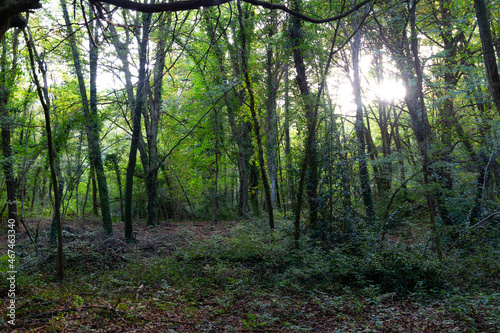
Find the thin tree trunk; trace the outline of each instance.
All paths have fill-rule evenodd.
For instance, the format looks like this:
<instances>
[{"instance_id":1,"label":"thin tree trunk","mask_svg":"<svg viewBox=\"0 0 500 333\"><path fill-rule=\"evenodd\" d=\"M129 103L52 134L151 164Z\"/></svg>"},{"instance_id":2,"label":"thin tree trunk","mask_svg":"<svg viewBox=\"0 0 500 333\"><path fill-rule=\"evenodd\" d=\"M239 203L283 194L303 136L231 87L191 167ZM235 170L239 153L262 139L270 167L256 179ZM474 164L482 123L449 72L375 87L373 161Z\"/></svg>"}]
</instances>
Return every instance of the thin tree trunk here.
<instances>
[{"instance_id":1,"label":"thin tree trunk","mask_svg":"<svg viewBox=\"0 0 500 333\"><path fill-rule=\"evenodd\" d=\"M91 166L90 170L92 185L92 202L93 212L94 216L98 217L99 216L98 209L99 204L98 203L98 192L96 179L95 174L95 168Z\"/></svg>"},{"instance_id":2,"label":"thin tree trunk","mask_svg":"<svg viewBox=\"0 0 500 333\"><path fill-rule=\"evenodd\" d=\"M267 135L267 161L271 194L271 203L276 206L277 190L277 125L277 117L276 113L277 105L277 88L278 90L277 66L272 44L268 44L266 54L266 70L267 90L266 103L268 128ZM268 24L268 38L272 39L276 32L276 12L271 12L271 23Z\"/></svg>"},{"instance_id":3,"label":"thin tree trunk","mask_svg":"<svg viewBox=\"0 0 500 333\"><path fill-rule=\"evenodd\" d=\"M142 16L142 37L139 46L139 60L140 58L139 72L136 96L134 108L133 119L131 145L127 169L125 199L125 237L128 242L134 242L135 238L133 232L132 209L133 185L133 181L137 157L137 151L141 134L141 116L145 98L144 93L146 86L147 75L146 74L147 50L149 33L149 29L151 21L151 14L143 13Z\"/></svg>"},{"instance_id":4,"label":"thin tree trunk","mask_svg":"<svg viewBox=\"0 0 500 333\"><path fill-rule=\"evenodd\" d=\"M292 158L291 153L290 130L290 112L289 89L289 67L288 62L285 66L285 76L284 80L285 92L285 103L284 107L285 115L284 123L285 143L285 152L286 176L286 181L284 182L288 184L288 194L285 198L285 207L292 209L292 202L294 201L295 197L293 189L294 189L294 179L292 175Z\"/></svg>"},{"instance_id":5,"label":"thin tree trunk","mask_svg":"<svg viewBox=\"0 0 500 333\"><path fill-rule=\"evenodd\" d=\"M94 43L98 37L98 30L94 27L95 21L91 12L90 32L94 34L94 41L89 41L90 53L90 105L89 103L90 117L91 121L88 125L91 139L88 144L91 145L90 155L93 162L99 191L100 205L104 232L110 236L113 232L113 228L110 209L108 188L104 168L101 151L99 133L98 110L97 106L98 102L97 93L97 75L98 53L98 48Z\"/></svg>"},{"instance_id":6,"label":"thin tree trunk","mask_svg":"<svg viewBox=\"0 0 500 333\"><path fill-rule=\"evenodd\" d=\"M40 66L41 62L37 55L37 60L39 63L39 70L42 72L44 83L43 89L38 78L35 63L35 47L31 38L28 38L28 34L25 34L25 38L27 42L33 78L34 78L37 89L38 95L44 111L45 123L45 127L47 136L49 160L52 182L55 200L54 204L55 216L57 228L58 243L57 254L57 275L60 280L64 280L64 256L63 249L62 224L60 210L60 193L58 187L58 183L55 164L55 153L52 141L52 133L50 119L50 109L47 90L47 82L45 70L45 66Z\"/></svg>"},{"instance_id":7,"label":"thin tree trunk","mask_svg":"<svg viewBox=\"0 0 500 333\"><path fill-rule=\"evenodd\" d=\"M493 43L491 31L486 4L486 0L474 0L475 9L479 30L483 52L483 56L490 92L497 111L500 115L500 79Z\"/></svg>"},{"instance_id":8,"label":"thin tree trunk","mask_svg":"<svg viewBox=\"0 0 500 333\"><path fill-rule=\"evenodd\" d=\"M212 204L211 219L210 223L212 227L215 225L216 216L218 209L219 204L218 199L218 191L219 169L219 131L218 112L216 107L214 114L215 122L214 127L215 137L215 164L214 187L214 191L212 199Z\"/></svg>"},{"instance_id":9,"label":"thin tree trunk","mask_svg":"<svg viewBox=\"0 0 500 333\"><path fill-rule=\"evenodd\" d=\"M416 128L422 132L416 137L421 136L420 146L423 157L423 166L424 184L426 188L426 195L430 220L430 225L433 230L438 259L442 261L443 257L440 242L440 237L439 232L435 218L437 214L436 211L435 198L429 186L430 182L431 172L429 165L429 145L431 138L431 130L426 111L423 93L423 72L420 63L416 23L416 10L417 0L413 0L409 14L411 34L411 51L413 55L414 68L417 79L415 95L416 109L417 113L414 118L420 118L420 127Z\"/></svg>"},{"instance_id":10,"label":"thin tree trunk","mask_svg":"<svg viewBox=\"0 0 500 333\"><path fill-rule=\"evenodd\" d=\"M117 182L119 190L120 210L120 212L121 220L124 221L124 214L123 199L123 195L121 177L120 170L119 168L118 161L115 159L113 162L114 167L117 180Z\"/></svg>"},{"instance_id":11,"label":"thin tree trunk","mask_svg":"<svg viewBox=\"0 0 500 333\"><path fill-rule=\"evenodd\" d=\"M309 219L311 228L315 228L317 223L319 202L318 201L317 190L319 181L318 166L318 159L316 149L316 134L318 118L318 110L320 98L324 89L326 77L333 57L337 34L340 24L340 19L337 23L336 29L334 34L330 51L322 76L319 89L315 100L310 91L307 81L306 70L302 45L303 38L302 34L300 20L294 16L291 18L290 31L290 39L293 50L293 55L296 73L297 73L296 81L305 105L307 124L307 134L305 154L301 169L297 195L297 199L295 212L294 233L295 246L299 248L300 230L300 217L301 213L304 187L307 169L309 166L309 174L307 186L307 192L309 201L310 213ZM294 0L293 3L294 10L299 10L300 0Z\"/></svg>"},{"instance_id":12,"label":"thin tree trunk","mask_svg":"<svg viewBox=\"0 0 500 333\"><path fill-rule=\"evenodd\" d=\"M106 234L112 235L112 223L109 202L109 198L104 170L101 153L99 134L99 126L97 114L97 95L96 91L97 49L94 44L91 46L90 63L91 63L90 104L87 95L85 83L80 56L78 51L77 44L67 8L66 0L61 0L61 5L66 26L70 47L72 53L74 66L78 80L80 93L82 100L84 117L88 143L90 163L95 169L96 176L99 188L100 202L103 224L103 229Z\"/></svg>"},{"instance_id":13,"label":"thin tree trunk","mask_svg":"<svg viewBox=\"0 0 500 333\"><path fill-rule=\"evenodd\" d=\"M356 107L356 114L355 129L357 138L358 148L359 173L361 189L361 193L365 207L367 218L372 222L375 218L375 213L371 191L370 184L370 179L367 162L366 151L366 145L365 141L366 135L366 129L363 118L363 107L361 93L361 86L359 74L359 54L361 43L361 35L360 31L357 31L353 38L351 45L352 51L353 73L353 88ZM354 25L354 30L358 29L358 24L357 21Z\"/></svg>"},{"instance_id":14,"label":"thin tree trunk","mask_svg":"<svg viewBox=\"0 0 500 333\"><path fill-rule=\"evenodd\" d=\"M233 94L225 94L224 99L226 106L227 114L232 136L236 142L238 149L237 156L239 177L238 202L238 217L245 217L249 212L249 191L250 159L253 153L248 131L249 126L243 118L237 125L237 111L244 103L243 91L235 89ZM224 84L228 76L228 71L225 65L225 59L222 49L217 42L212 46L218 63L220 72L220 77L216 77L220 84ZM204 16L208 35L211 40L215 40L217 38L211 14L213 10L207 9ZM232 66L235 76L239 76L239 66ZM227 44L227 48L232 49L226 37L224 40ZM236 57L230 52L232 59Z\"/></svg>"},{"instance_id":15,"label":"thin tree trunk","mask_svg":"<svg viewBox=\"0 0 500 333\"><path fill-rule=\"evenodd\" d=\"M243 14L240 0L237 1L238 11L238 17L241 33L242 67L246 86L249 96L249 107L252 117L254 130L257 142L259 165L262 181L264 188L269 220L269 227L273 230L275 226L274 223L274 216L273 207L268 179L265 167L264 155L262 141L260 131L260 126L256 111L255 101L255 97L252 85L248 68L248 63L246 35L246 29L243 20Z\"/></svg>"},{"instance_id":16,"label":"thin tree trunk","mask_svg":"<svg viewBox=\"0 0 500 333\"><path fill-rule=\"evenodd\" d=\"M295 17L291 17L290 34L292 44L295 69L297 74L296 81L305 104L307 124L307 133L308 133L304 158L301 168L300 176L297 193L297 197L295 210L294 237L296 247L299 247L300 233L300 219L302 207L303 196L307 167L309 166L311 170L315 167L316 155L316 130L317 116L314 109L313 102L309 87L307 81L304 57L302 50L302 36L300 20ZM310 204L313 204L310 208L310 214L311 226L314 227L316 210L314 205L316 199L314 189L316 184L309 182L308 191ZM298 10L299 4L299 0L294 0L294 9Z\"/></svg>"},{"instance_id":17,"label":"thin tree trunk","mask_svg":"<svg viewBox=\"0 0 500 333\"><path fill-rule=\"evenodd\" d=\"M148 197L147 216L148 214L147 225L154 226L158 224L158 157L158 132L160 117L164 71L166 54L171 45L167 45L168 34L170 30L170 15L163 15L158 24L163 27L158 37L159 41L157 41L154 68L153 82L152 87L146 82L148 88L151 92L149 99L149 108L143 109L148 148L147 150L148 154L147 159L142 157L143 166L146 172L146 189Z\"/></svg>"}]
</instances>

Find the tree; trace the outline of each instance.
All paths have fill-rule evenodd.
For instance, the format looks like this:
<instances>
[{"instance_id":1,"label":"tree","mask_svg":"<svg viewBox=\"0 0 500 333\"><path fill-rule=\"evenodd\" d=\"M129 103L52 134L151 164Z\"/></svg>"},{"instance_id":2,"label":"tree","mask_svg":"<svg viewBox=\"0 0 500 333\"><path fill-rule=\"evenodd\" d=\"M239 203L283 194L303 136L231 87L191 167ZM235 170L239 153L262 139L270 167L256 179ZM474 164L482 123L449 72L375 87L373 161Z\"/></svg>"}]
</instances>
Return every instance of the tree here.
<instances>
[{"instance_id":1,"label":"tree","mask_svg":"<svg viewBox=\"0 0 500 333\"><path fill-rule=\"evenodd\" d=\"M106 234L111 235L113 231L109 202L108 188L102 158L99 134L99 123L97 111L97 95L96 86L98 50L95 41L91 41L90 64L90 102L88 98L86 86L83 73L81 58L77 47L77 43L70 19L65 0L61 0L61 4L71 51L73 58L73 63L78 81L82 104L83 113L84 115L89 152L90 165L94 168L99 188L99 194L103 224L103 229Z\"/></svg>"},{"instance_id":2,"label":"tree","mask_svg":"<svg viewBox=\"0 0 500 333\"><path fill-rule=\"evenodd\" d=\"M475 9L480 35L483 53L485 67L488 84L492 98L498 113L500 114L500 75L498 71L497 61L494 49L487 8L485 0L474 0Z\"/></svg>"},{"instance_id":3,"label":"tree","mask_svg":"<svg viewBox=\"0 0 500 333\"><path fill-rule=\"evenodd\" d=\"M141 116L142 116L145 94L147 75L146 71L147 53L147 49L149 30L152 15L147 13L142 13L142 35L139 44L139 71L136 95L132 117L132 132L131 145L129 154L126 178L125 203L125 237L128 242L136 241L133 232L132 210L133 181L136 164L138 146L141 135Z\"/></svg>"},{"instance_id":4,"label":"tree","mask_svg":"<svg viewBox=\"0 0 500 333\"><path fill-rule=\"evenodd\" d=\"M0 121L2 141L2 146L3 158L2 165L6 183L7 193L8 218L15 221L15 228L19 229L19 222L17 214L17 198L16 191L17 185L14 170L14 156L11 143L13 124L13 120L12 109L10 103L10 98L16 84L16 80L18 73L18 37L21 30L16 30L12 36L12 49L8 51L9 45L5 37L2 40L2 52L0 60ZM10 54L10 59L7 58Z\"/></svg>"},{"instance_id":5,"label":"tree","mask_svg":"<svg viewBox=\"0 0 500 333\"><path fill-rule=\"evenodd\" d=\"M44 113L46 135L47 133L48 151L49 163L50 167L52 183L54 194L54 206L58 245L57 250L57 275L60 280L64 280L64 258L63 247L62 224L60 208L61 207L60 200L61 200L60 193L58 186L57 174L55 158L55 152L52 139L52 131L50 117L50 100L48 97L47 80L45 68L41 60L36 51L32 38L25 34L25 38L27 41L32 72L38 94ZM43 87L39 80L36 69L35 58L38 63L39 69L42 73L43 83Z\"/></svg>"},{"instance_id":6,"label":"tree","mask_svg":"<svg viewBox=\"0 0 500 333\"><path fill-rule=\"evenodd\" d=\"M356 15L354 15L353 28L356 32L351 42L353 71L353 77L352 82L356 107L356 114L355 129L357 138L358 146L359 172L361 187L361 191L366 211L367 218L372 221L375 219L375 214L370 184L370 178L367 164L366 149L366 145L367 131L364 122L363 109L364 111L361 93L361 88L359 64L359 56L361 44L361 39L360 22L357 21Z\"/></svg>"},{"instance_id":7,"label":"tree","mask_svg":"<svg viewBox=\"0 0 500 333\"><path fill-rule=\"evenodd\" d=\"M274 218L274 211L271 196L271 192L265 167L263 146L261 137L259 119L258 121L256 110L255 96L249 72L248 64L247 43L247 28L244 22L243 13L240 1L237 1L238 7L238 19L240 31L241 47L241 52L242 70L245 84L249 97L249 102L248 106L250 110L253 122L253 127L257 143L259 168L260 169L261 177L265 192L269 221L269 226L272 231L275 227ZM245 13L245 19L248 19L247 13Z\"/></svg>"}]
</instances>

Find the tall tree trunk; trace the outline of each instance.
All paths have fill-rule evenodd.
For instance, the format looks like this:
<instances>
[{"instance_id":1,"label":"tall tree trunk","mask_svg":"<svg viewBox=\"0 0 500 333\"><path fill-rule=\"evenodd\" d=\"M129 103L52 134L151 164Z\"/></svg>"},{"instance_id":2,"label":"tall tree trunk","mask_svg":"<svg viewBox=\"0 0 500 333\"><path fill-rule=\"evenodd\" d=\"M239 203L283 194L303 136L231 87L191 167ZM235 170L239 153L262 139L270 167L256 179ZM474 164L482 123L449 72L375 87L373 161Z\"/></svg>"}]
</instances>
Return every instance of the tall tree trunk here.
<instances>
[{"instance_id":1,"label":"tall tree trunk","mask_svg":"<svg viewBox=\"0 0 500 333\"><path fill-rule=\"evenodd\" d=\"M285 65L285 76L284 80L285 92L285 103L284 107L285 111L284 126L285 146L284 150L285 154L286 174L286 178L285 183L288 184L288 194L285 198L285 209L289 207L292 208L291 203L294 201L295 197L293 190L294 188L294 179L292 175L292 158L291 153L290 130L290 118L289 83L289 66L287 62Z\"/></svg>"},{"instance_id":2,"label":"tall tree trunk","mask_svg":"<svg viewBox=\"0 0 500 333\"><path fill-rule=\"evenodd\" d=\"M112 223L108 189L102 157L99 134L100 130L99 125L97 89L97 76L98 54L98 48L94 43L98 37L98 30L94 27L95 21L91 15L90 31L94 34L94 40L89 42L90 52L90 59L89 63L90 67L90 101L89 108L91 122L88 124L91 140L89 140L91 159L95 162L93 162L95 170L99 192L100 205L104 232L110 236L113 232L113 227Z\"/></svg>"},{"instance_id":3,"label":"tall tree trunk","mask_svg":"<svg viewBox=\"0 0 500 333\"><path fill-rule=\"evenodd\" d=\"M388 159L391 153L391 134L389 130L391 119L391 106L385 101L379 98L378 103L378 117L377 121L381 135L382 147L383 158ZM391 161L383 162L379 170L378 180L379 192L382 198L387 197L391 188L391 183L393 167ZM375 68L377 84L381 86L384 80L384 64L382 56L379 54L374 55L375 64Z\"/></svg>"},{"instance_id":4,"label":"tall tree trunk","mask_svg":"<svg viewBox=\"0 0 500 333\"><path fill-rule=\"evenodd\" d=\"M266 53L266 72L267 90L266 103L268 128L267 135L267 161L271 194L271 202L276 206L277 190L277 117L276 112L277 106L278 72L272 43L268 43ZM268 38L271 40L274 36L276 32L276 12L271 12L271 22L267 25L268 33Z\"/></svg>"},{"instance_id":5,"label":"tall tree trunk","mask_svg":"<svg viewBox=\"0 0 500 333\"><path fill-rule=\"evenodd\" d=\"M315 111L313 98L308 85L307 81L304 57L302 49L302 31L300 20L294 16L291 17L290 36L292 45L295 68L297 75L296 79L299 90L304 101L307 124L307 136L305 153L301 168L300 176L297 193L297 197L295 211L294 234L294 238L297 248L300 237L300 218L302 207L303 196L307 167L312 170L317 166L316 159L316 133L317 115ZM313 228L315 227L317 210L315 205L316 199L315 191L318 182L311 178L307 185L308 190L310 207L310 221ZM298 0L293 0L294 10L298 10L300 3ZM313 171L312 175L318 174Z\"/></svg>"},{"instance_id":6,"label":"tall tree trunk","mask_svg":"<svg viewBox=\"0 0 500 333\"><path fill-rule=\"evenodd\" d=\"M248 66L247 44L246 40L247 36L246 29L243 19L243 13L240 0L237 1L238 11L238 19L241 32L241 39L242 67L246 86L249 97L249 108L252 116L254 132L257 142L259 165L262 181L264 188L269 220L269 227L273 230L275 226L274 223L274 217L273 206L267 174L265 169L265 165L263 147L260 131L260 126L256 111L255 98L252 83L250 77Z\"/></svg>"},{"instance_id":7,"label":"tall tree trunk","mask_svg":"<svg viewBox=\"0 0 500 333\"><path fill-rule=\"evenodd\" d=\"M500 77L497 64L491 31L486 4L486 0L474 0L475 10L478 24L482 47L484 61L490 92L497 111L500 115Z\"/></svg>"},{"instance_id":8,"label":"tall tree trunk","mask_svg":"<svg viewBox=\"0 0 500 333\"><path fill-rule=\"evenodd\" d=\"M80 56L78 51L76 38L71 23L67 7L66 0L61 0L61 5L66 26L70 47L72 53L74 66L78 80L84 115L89 151L90 164L94 167L99 188L101 211L103 223L103 229L106 234L112 235L112 224L107 186L102 159L101 153L99 133L99 125L97 111L96 77L97 65L97 49L94 44L91 46L90 63L91 63L90 104L87 96L86 87L81 62Z\"/></svg>"},{"instance_id":9,"label":"tall tree trunk","mask_svg":"<svg viewBox=\"0 0 500 333\"><path fill-rule=\"evenodd\" d=\"M70 130L70 122L66 122L61 124L54 135L53 143L54 149L54 165L56 176L58 180L58 194L59 198L58 202L60 211L63 202L63 197L65 184L63 176L61 169L60 156L61 148L66 145L66 143ZM56 215L54 214L51 225L50 239L50 243L55 244L57 240L57 234L58 230L57 219ZM48 94L44 94L46 101L50 100ZM48 107L51 103L47 103ZM43 90L48 92L48 89ZM64 218L64 213L61 217Z\"/></svg>"},{"instance_id":10,"label":"tall tree trunk","mask_svg":"<svg viewBox=\"0 0 500 333\"><path fill-rule=\"evenodd\" d=\"M219 116L217 107L215 107L214 114L214 122L215 144L215 173L213 179L213 189L212 203L211 220L210 222L211 226L215 226L216 215L217 215L219 203L218 198L218 192L219 170L220 148L219 135Z\"/></svg>"},{"instance_id":11,"label":"tall tree trunk","mask_svg":"<svg viewBox=\"0 0 500 333\"><path fill-rule=\"evenodd\" d=\"M170 31L169 24L167 24L164 15L159 24L163 27L156 47L156 51L154 69L153 82L152 86L146 82L147 90L151 91L149 99L149 107L142 110L144 116L144 120L146 132L147 146L147 157L141 152L141 158L146 175L146 190L148 199L147 212L147 225L152 226L158 225L158 150L157 146L161 104L165 59L168 47L167 42L167 33Z\"/></svg>"},{"instance_id":12,"label":"tall tree trunk","mask_svg":"<svg viewBox=\"0 0 500 333\"><path fill-rule=\"evenodd\" d=\"M147 75L146 74L147 50L149 35L149 30L151 22L151 14L143 13L142 16L142 37L139 44L139 57L140 61L139 68L139 72L133 117L131 144L127 169L125 199L125 237L128 243L136 240L133 233L132 208L133 186L133 181L137 159L137 153L139 142L141 135L141 117L144 104L144 94L146 86Z\"/></svg>"},{"instance_id":13,"label":"tall tree trunk","mask_svg":"<svg viewBox=\"0 0 500 333\"><path fill-rule=\"evenodd\" d=\"M42 87L37 74L35 63L35 56L36 52L32 37L28 38L28 34L25 34L25 38L27 42L32 73L37 88L37 92L44 111L45 123L45 127L47 136L49 160L52 181L52 185L54 190L54 206L58 240L57 257L57 275L60 280L64 280L64 257L63 248L62 225L60 209L60 192L58 188L58 184L56 172L55 159L55 153L52 141L52 132L50 120L50 102L48 98L47 81L45 68L37 55L36 58L43 76L44 86Z\"/></svg>"},{"instance_id":14,"label":"tall tree trunk","mask_svg":"<svg viewBox=\"0 0 500 333\"><path fill-rule=\"evenodd\" d=\"M406 90L405 101L411 118L412 126L419 148L422 159L422 170L430 222L437 251L438 258L442 260L442 252L440 244L440 238L436 218L437 214L435 193L432 189L431 183L432 179L432 172L429 160L429 146L432 141L432 133L425 105L423 89L423 70L420 62L416 21L416 12L418 0L413 0L407 3L405 12L410 30L410 34L408 38L408 30L406 24L401 24L402 20L392 20L389 24L389 30L392 34L391 41L388 40L383 31L381 31L382 38L392 53L398 69L401 73L402 79ZM404 13L392 13L395 17Z\"/></svg>"},{"instance_id":15,"label":"tall tree trunk","mask_svg":"<svg viewBox=\"0 0 500 333\"><path fill-rule=\"evenodd\" d=\"M356 115L355 128L357 139L358 149L359 171L362 198L364 203L367 217L372 222L375 218L375 213L371 191L370 184L370 178L367 163L366 148L366 144L365 140L366 136L366 129L363 118L363 107L361 93L361 88L359 68L359 54L361 43L361 32L358 30L353 37L351 44L353 69L353 86L354 98L356 106ZM354 30L359 29L357 21L354 25Z\"/></svg>"},{"instance_id":16,"label":"tall tree trunk","mask_svg":"<svg viewBox=\"0 0 500 333\"><path fill-rule=\"evenodd\" d=\"M438 228L435 219L437 214L436 210L435 197L434 193L430 189L430 183L432 175L429 163L429 147L432 137L431 129L425 106L423 91L423 71L420 63L416 22L416 14L417 0L412 0L411 8L409 10L409 17L411 33L411 52L413 56L413 61L414 69L417 80L415 87L414 94L415 99L413 101L416 113L413 117L419 120L419 125L417 128L418 133L417 138L421 137L420 146L421 152L423 159L423 167L424 184L426 187L426 197L427 201L431 227L433 230L436 249L439 260L443 259Z\"/></svg>"},{"instance_id":17,"label":"tall tree trunk","mask_svg":"<svg viewBox=\"0 0 500 333\"><path fill-rule=\"evenodd\" d=\"M16 184L13 167L13 155L11 143L11 132L12 120L9 114L7 104L8 102L9 88L4 85L0 87L0 106L1 128L3 159L3 169L7 191L8 220L15 220L15 229L19 231L19 222L17 216L16 191Z\"/></svg>"},{"instance_id":18,"label":"tall tree trunk","mask_svg":"<svg viewBox=\"0 0 500 333\"><path fill-rule=\"evenodd\" d=\"M309 167L307 189L310 211L309 220L311 228L317 228L319 202L317 192L319 181L316 134L318 119L318 110L322 94L325 86L325 82L333 57L335 53L334 48L336 43L337 33L340 27L340 20L338 20L333 37L328 58L324 69L321 74L320 85L315 99L311 92L307 80L303 49L303 39L300 21L296 16L291 17L290 32L290 41L292 46L295 68L297 75L296 79L298 87L304 103L307 126L307 134L305 154L301 169L297 195L297 200L295 212L294 233L295 246L299 247L300 231L300 219L305 178ZM294 10L299 10L300 0L294 0L292 3ZM346 4L344 0L342 7Z\"/></svg>"},{"instance_id":19,"label":"tall tree trunk","mask_svg":"<svg viewBox=\"0 0 500 333\"><path fill-rule=\"evenodd\" d=\"M12 87L14 86L17 72L17 48L19 31L18 30L13 33L12 40L13 49L12 50L12 60L10 66L7 62L8 44L5 36L2 41L2 52L0 62L0 121L2 141L3 163L3 169L6 185L7 193L8 220L15 220L15 230L19 230L19 222L17 212L16 178L14 174L14 159L11 142L11 132L13 121L9 113L9 107L8 105Z\"/></svg>"},{"instance_id":20,"label":"tall tree trunk","mask_svg":"<svg viewBox=\"0 0 500 333\"><path fill-rule=\"evenodd\" d=\"M246 217L250 211L249 203L250 179L250 160L253 153L249 131L252 128L247 119L241 118L237 116L237 111L244 104L245 96L245 91L242 89L234 89L233 91L225 94L224 97L228 118L232 136L237 145L237 163L239 176L238 203L238 217ZM219 67L220 75L216 78L221 85L227 82L228 76L233 75L237 77L241 75L236 53L228 38L223 39L230 56L232 73L229 73L222 47L218 43L214 43L212 47ZM217 37L214 25L215 17L212 9L207 9L204 13L204 17L208 35L211 40L216 40ZM220 34L226 34L222 30Z\"/></svg>"}]
</instances>

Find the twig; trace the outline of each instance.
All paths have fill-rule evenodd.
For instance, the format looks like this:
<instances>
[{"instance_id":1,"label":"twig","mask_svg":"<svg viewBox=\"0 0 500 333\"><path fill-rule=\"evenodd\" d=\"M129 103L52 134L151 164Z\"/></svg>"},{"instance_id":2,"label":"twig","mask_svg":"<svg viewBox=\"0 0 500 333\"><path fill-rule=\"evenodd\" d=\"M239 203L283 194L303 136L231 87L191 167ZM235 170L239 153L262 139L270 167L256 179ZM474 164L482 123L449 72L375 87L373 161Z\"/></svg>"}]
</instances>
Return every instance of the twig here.
<instances>
[{"instance_id":1,"label":"twig","mask_svg":"<svg viewBox=\"0 0 500 333\"><path fill-rule=\"evenodd\" d=\"M181 324L190 325L196 325L196 323L180 321L178 320L170 319L166 318L168 319L162 319L163 322L168 322Z\"/></svg>"},{"instance_id":2,"label":"twig","mask_svg":"<svg viewBox=\"0 0 500 333\"><path fill-rule=\"evenodd\" d=\"M136 292L136 296L135 298L137 301L138 296L139 298L139 293L142 289L144 286L144 284L141 284L137 290Z\"/></svg>"},{"instance_id":3,"label":"twig","mask_svg":"<svg viewBox=\"0 0 500 333\"><path fill-rule=\"evenodd\" d=\"M447 254L453 249L464 236L471 232L472 229L478 226L484 222L488 220L494 216L500 214L500 212L497 212L493 213L484 218L475 224L471 226L460 236L457 239L448 249L446 253Z\"/></svg>"}]
</instances>

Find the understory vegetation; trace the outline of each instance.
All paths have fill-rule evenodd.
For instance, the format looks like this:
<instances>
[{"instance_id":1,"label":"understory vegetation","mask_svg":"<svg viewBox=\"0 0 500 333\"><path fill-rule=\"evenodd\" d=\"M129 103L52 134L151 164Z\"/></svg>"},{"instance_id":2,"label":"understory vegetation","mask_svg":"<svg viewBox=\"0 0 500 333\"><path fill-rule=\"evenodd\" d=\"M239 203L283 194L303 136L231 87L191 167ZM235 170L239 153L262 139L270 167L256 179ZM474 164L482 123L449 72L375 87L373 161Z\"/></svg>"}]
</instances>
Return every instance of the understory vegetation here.
<instances>
[{"instance_id":1,"label":"understory vegetation","mask_svg":"<svg viewBox=\"0 0 500 333\"><path fill-rule=\"evenodd\" d=\"M119 237L106 237L95 229L95 222L71 223L65 229L67 280L62 284L54 278L55 249L48 244L48 230L43 230L40 236L37 255L26 235L19 245L24 254L19 260L18 276L20 329L27 332L43 330L49 332L129 332L135 330L142 332L233 332L251 330L294 332L412 332L495 332L500 324L500 283L499 279L500 253L499 248L484 240L498 235L498 230L485 229L466 241L468 246L450 252L440 263L423 242L414 242L400 234L401 228L391 230L386 237L392 241L380 241L364 236L354 243L333 245L326 248L305 235L299 250L290 239L291 221L280 217L274 233L267 232L265 220L219 222L215 227L204 221L163 223L156 227L138 226L137 243L128 245ZM2 295L7 288L2 276Z\"/></svg>"}]
</instances>

